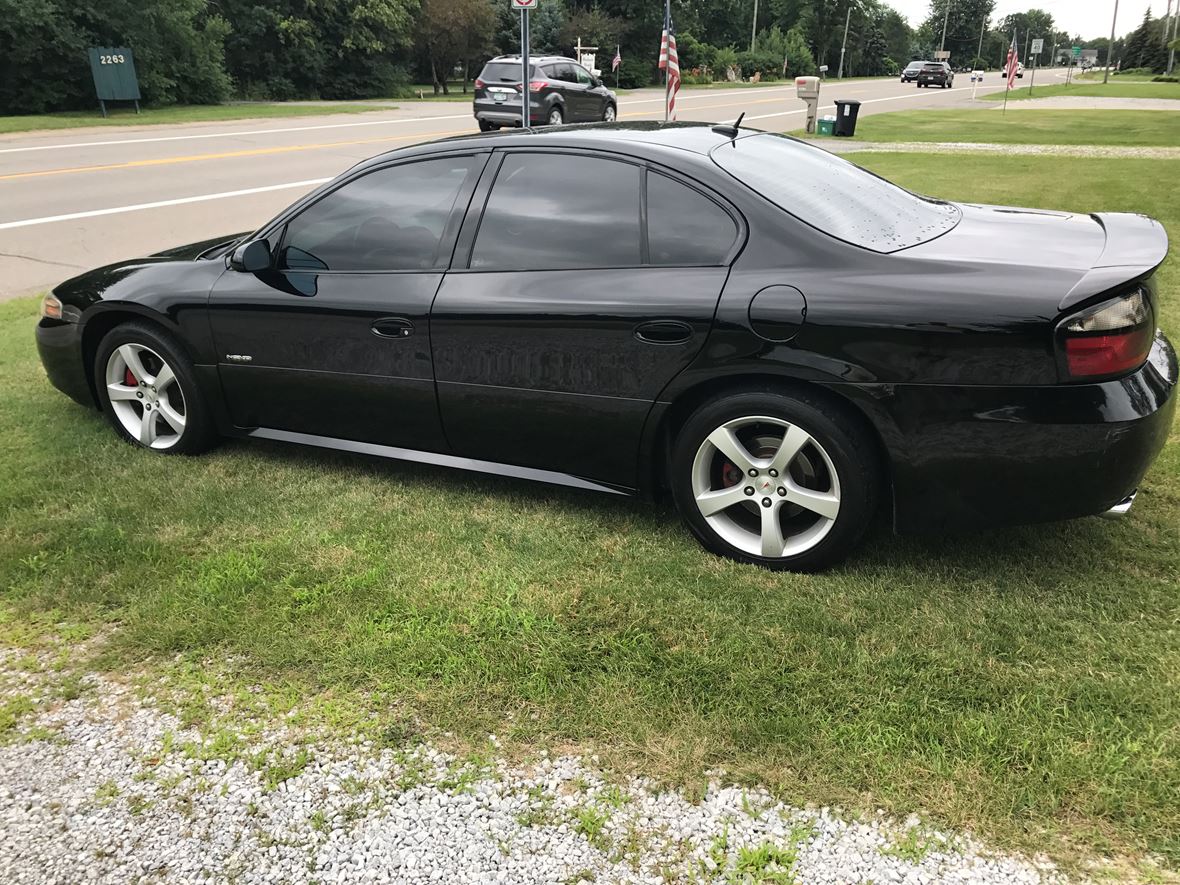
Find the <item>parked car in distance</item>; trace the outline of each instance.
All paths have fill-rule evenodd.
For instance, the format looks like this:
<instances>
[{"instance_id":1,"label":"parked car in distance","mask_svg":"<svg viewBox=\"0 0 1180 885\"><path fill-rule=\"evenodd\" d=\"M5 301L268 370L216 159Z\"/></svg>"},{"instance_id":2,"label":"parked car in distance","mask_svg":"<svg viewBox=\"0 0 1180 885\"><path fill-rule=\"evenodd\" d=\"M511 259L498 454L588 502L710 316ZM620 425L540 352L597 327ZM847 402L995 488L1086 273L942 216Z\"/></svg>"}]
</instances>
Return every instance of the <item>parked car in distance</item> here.
<instances>
[{"instance_id":1,"label":"parked car in distance","mask_svg":"<svg viewBox=\"0 0 1180 885\"><path fill-rule=\"evenodd\" d=\"M57 286L44 300L35 339L50 382L82 404L100 408L122 440L153 453L199 453L224 436L263 438L632 495L671 494L687 527L710 551L770 568L816 570L847 556L880 508L898 531L942 531L1124 512L1173 425L1178 370L1175 351L1156 326L1160 293L1153 275L1168 251L1161 225L1137 214L1080 214L953 203L915 195L805 141L731 126L647 122L536 129L438 140L379 154L317 189L247 236L239 234L89 271ZM58 459L57 471L87 469Z\"/></svg>"},{"instance_id":2,"label":"parked car in distance","mask_svg":"<svg viewBox=\"0 0 1180 885\"><path fill-rule=\"evenodd\" d=\"M617 114L617 97L596 76L572 59L555 56L544 56L530 60L529 92L530 96L530 125L560 125L564 123L595 122L613 122ZM489 61L474 82L473 111L481 131L490 131L504 126L519 127L521 122L521 56L500 56Z\"/></svg>"},{"instance_id":3,"label":"parked car in distance","mask_svg":"<svg viewBox=\"0 0 1180 885\"><path fill-rule=\"evenodd\" d=\"M936 85L942 88L953 87L954 73L946 62L924 62L918 74L916 85L920 88Z\"/></svg>"},{"instance_id":4,"label":"parked car in distance","mask_svg":"<svg viewBox=\"0 0 1180 885\"><path fill-rule=\"evenodd\" d=\"M917 80L919 73L926 61L916 60L911 62L902 70L900 82L905 83Z\"/></svg>"},{"instance_id":5,"label":"parked car in distance","mask_svg":"<svg viewBox=\"0 0 1180 885\"><path fill-rule=\"evenodd\" d=\"M1017 78L1022 79L1024 74L1024 67L1023 63L1017 62L1017 70L1016 74Z\"/></svg>"}]
</instances>

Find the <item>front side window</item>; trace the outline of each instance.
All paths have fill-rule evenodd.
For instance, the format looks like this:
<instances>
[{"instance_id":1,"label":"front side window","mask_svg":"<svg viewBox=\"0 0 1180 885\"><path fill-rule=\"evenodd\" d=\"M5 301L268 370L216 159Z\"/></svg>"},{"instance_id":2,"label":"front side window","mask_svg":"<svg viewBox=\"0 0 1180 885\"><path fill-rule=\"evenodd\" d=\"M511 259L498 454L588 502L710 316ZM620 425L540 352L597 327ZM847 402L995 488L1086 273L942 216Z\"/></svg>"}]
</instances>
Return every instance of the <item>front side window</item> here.
<instances>
[{"instance_id":1,"label":"front side window","mask_svg":"<svg viewBox=\"0 0 1180 885\"><path fill-rule=\"evenodd\" d=\"M641 265L640 168L632 164L578 155L512 153L504 159L487 202L472 251L471 268L482 270L526 270L631 267Z\"/></svg>"},{"instance_id":2,"label":"front side window","mask_svg":"<svg viewBox=\"0 0 1180 885\"><path fill-rule=\"evenodd\" d=\"M573 72L576 78L576 81L580 84L588 86L592 84L592 78L589 72L579 65L573 65Z\"/></svg>"},{"instance_id":3,"label":"front side window","mask_svg":"<svg viewBox=\"0 0 1180 885\"><path fill-rule=\"evenodd\" d=\"M649 250L651 265L671 266L723 264L737 236L738 230L731 216L716 203L696 190L658 173L649 172L647 177Z\"/></svg>"},{"instance_id":4,"label":"front side window","mask_svg":"<svg viewBox=\"0 0 1180 885\"><path fill-rule=\"evenodd\" d=\"M710 155L714 162L739 182L803 222L838 239L877 252L888 253L929 241L956 227L962 214L955 204L919 196L826 151L786 136L763 133L727 141L713 149Z\"/></svg>"},{"instance_id":5,"label":"front side window","mask_svg":"<svg viewBox=\"0 0 1180 885\"><path fill-rule=\"evenodd\" d=\"M279 269L327 271L385 271L434 269L445 265L449 256L440 254L440 244L460 190L479 162L475 156L461 156L419 161L373 171L327 194L288 223L279 256Z\"/></svg>"}]
</instances>

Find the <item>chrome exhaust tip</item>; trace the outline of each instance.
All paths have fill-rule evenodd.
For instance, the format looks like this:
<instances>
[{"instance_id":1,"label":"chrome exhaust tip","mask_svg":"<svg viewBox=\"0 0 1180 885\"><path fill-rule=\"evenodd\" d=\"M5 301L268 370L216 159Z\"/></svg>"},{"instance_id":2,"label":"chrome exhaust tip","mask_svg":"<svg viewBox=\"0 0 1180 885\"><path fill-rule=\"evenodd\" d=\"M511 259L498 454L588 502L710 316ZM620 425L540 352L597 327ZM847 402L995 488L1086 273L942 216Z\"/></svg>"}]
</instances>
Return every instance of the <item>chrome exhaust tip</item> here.
<instances>
[{"instance_id":1,"label":"chrome exhaust tip","mask_svg":"<svg viewBox=\"0 0 1180 885\"><path fill-rule=\"evenodd\" d=\"M1137 494L1137 489L1117 504L1101 514L1102 517L1110 519L1117 519L1126 516L1131 509Z\"/></svg>"}]
</instances>

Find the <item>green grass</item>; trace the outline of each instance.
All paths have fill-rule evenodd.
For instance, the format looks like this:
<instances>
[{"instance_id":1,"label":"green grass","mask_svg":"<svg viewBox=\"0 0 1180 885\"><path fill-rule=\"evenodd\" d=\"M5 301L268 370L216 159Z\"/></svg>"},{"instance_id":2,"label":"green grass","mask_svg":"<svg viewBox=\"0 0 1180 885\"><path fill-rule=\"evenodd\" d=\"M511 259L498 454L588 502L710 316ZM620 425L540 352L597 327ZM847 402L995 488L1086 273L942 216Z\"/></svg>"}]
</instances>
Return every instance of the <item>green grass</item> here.
<instances>
[{"instance_id":1,"label":"green grass","mask_svg":"<svg viewBox=\"0 0 1180 885\"><path fill-rule=\"evenodd\" d=\"M1180 144L1180 113L1124 110L1044 110L1006 114L990 108L969 110L922 110L876 114L858 121L856 137L865 141L886 142L957 142L1023 144L1161 146L1173 147ZM804 137L803 129L791 134Z\"/></svg>"},{"instance_id":2,"label":"green grass","mask_svg":"<svg viewBox=\"0 0 1180 885\"><path fill-rule=\"evenodd\" d=\"M1024 81L1016 81L1020 85L1011 91L1008 101L1068 95L1094 97L1101 96L1125 98L1147 98L1180 99L1180 83L1158 83L1133 80L1121 81L1112 77L1109 83L1085 81L1068 84L1055 79L1040 81L1033 87L1028 86L1029 74L1026 70ZM1005 93L1001 90L980 96L981 100L1002 102Z\"/></svg>"},{"instance_id":3,"label":"green grass","mask_svg":"<svg viewBox=\"0 0 1180 885\"><path fill-rule=\"evenodd\" d=\"M58 621L108 637L110 668L172 673L178 653L190 662L190 680L213 679L207 660L236 661L237 679L271 687L253 699L328 697L344 734L372 714L393 740L451 732L471 750L495 733L510 754L544 747L598 751L606 763L692 784L709 768L723 767L740 782L762 782L790 801L925 813L936 824L968 828L1003 845L1044 848L1067 860L1092 851L1159 852L1180 866L1180 531L1180 439L1176 434L1144 483L1132 517L1119 523L1093 519L962 536L899 539L880 526L846 565L818 576L776 574L723 561L698 550L669 507L261 442L229 442L200 459L155 457L121 444L100 418L50 389L31 342L37 304L29 299L0 305L0 638L31 646ZM1175 179L1179 164L1169 161L872 154L856 160L908 186L950 198L1065 208L1147 212L1180 231L1180 191L1158 184ZM1163 326L1180 339L1180 271L1171 263L1162 271ZM148 676L146 690L163 694L167 683Z\"/></svg>"},{"instance_id":4,"label":"green grass","mask_svg":"<svg viewBox=\"0 0 1180 885\"><path fill-rule=\"evenodd\" d=\"M331 114L349 114L394 109L389 106L351 103L328 104L242 103L238 104L182 106L144 109L137 115L132 108L108 108L109 117L103 118L98 110L15 116L0 116L0 134L97 126L125 126L159 124L181 124L201 122L312 116Z\"/></svg>"}]
</instances>

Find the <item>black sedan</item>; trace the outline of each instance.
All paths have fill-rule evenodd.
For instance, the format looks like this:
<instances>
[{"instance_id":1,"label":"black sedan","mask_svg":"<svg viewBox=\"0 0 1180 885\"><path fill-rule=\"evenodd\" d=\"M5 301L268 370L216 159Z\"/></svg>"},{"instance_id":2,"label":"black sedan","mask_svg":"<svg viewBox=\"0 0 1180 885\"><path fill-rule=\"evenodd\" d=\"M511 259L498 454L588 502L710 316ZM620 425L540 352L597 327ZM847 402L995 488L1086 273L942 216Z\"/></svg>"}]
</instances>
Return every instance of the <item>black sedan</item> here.
<instances>
[{"instance_id":1,"label":"black sedan","mask_svg":"<svg viewBox=\"0 0 1180 885\"><path fill-rule=\"evenodd\" d=\"M727 126L647 123L523 130L425 143L367 160L299 201L256 231L93 270L60 285L45 300L36 340L51 382L82 404L101 409L124 440L157 453L198 453L225 436L259 437L628 494L671 492L688 527L710 551L772 568L817 569L848 554L881 508L899 531L961 529L1125 511L1169 432L1176 403L1177 355L1155 325L1159 294L1153 275L1168 249L1161 225L1137 214L1084 215L944 202L915 195L818 148L790 138Z\"/></svg>"}]
</instances>

